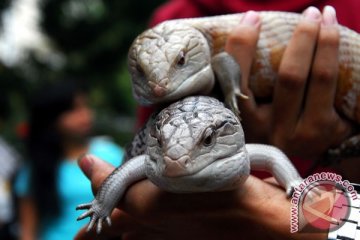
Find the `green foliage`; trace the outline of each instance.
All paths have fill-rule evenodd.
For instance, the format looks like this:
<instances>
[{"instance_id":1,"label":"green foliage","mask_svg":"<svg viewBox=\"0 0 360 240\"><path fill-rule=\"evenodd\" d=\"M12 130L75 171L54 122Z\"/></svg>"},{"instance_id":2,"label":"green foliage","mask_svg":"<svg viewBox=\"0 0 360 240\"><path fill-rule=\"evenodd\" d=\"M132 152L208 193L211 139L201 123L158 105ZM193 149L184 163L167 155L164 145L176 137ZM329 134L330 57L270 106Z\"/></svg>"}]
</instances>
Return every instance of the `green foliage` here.
<instances>
[{"instance_id":1,"label":"green foliage","mask_svg":"<svg viewBox=\"0 0 360 240\"><path fill-rule=\"evenodd\" d=\"M77 76L85 80L99 92L103 92L104 96L100 97L102 101L97 102L106 105L117 111L122 112L132 113L134 104L130 94L131 88L127 71L125 67L128 48L135 37L146 28L146 25L153 9L163 1L150 1L146 0L132 1L106 0L108 1L94 0L44 0L42 5L43 13L43 18L42 25L45 32L54 41L55 45L60 51L66 55L67 62L62 74L63 75Z\"/></svg>"},{"instance_id":2,"label":"green foliage","mask_svg":"<svg viewBox=\"0 0 360 240\"><path fill-rule=\"evenodd\" d=\"M92 101L99 117L99 122L103 121L101 116L115 117L119 115L134 116L135 103L132 96L131 83L126 65L127 51L134 38L147 27L147 23L154 9L165 0L140 0L136 1L114 0L42 0L40 6L42 14L41 26L42 30L50 39L54 49L64 55L65 63L60 67L51 67L47 60L42 59L34 53L30 55L29 59L19 66L9 68L0 64L1 87L6 88L15 101L16 122L27 116L21 103L26 106L27 98L38 86L50 81L57 81L68 78L81 79L89 88ZM0 0L0 11L9 5L10 0ZM104 132L113 131L113 126L109 126ZM107 119L104 123L109 124L111 120ZM20 95L22 100L18 101Z\"/></svg>"}]
</instances>

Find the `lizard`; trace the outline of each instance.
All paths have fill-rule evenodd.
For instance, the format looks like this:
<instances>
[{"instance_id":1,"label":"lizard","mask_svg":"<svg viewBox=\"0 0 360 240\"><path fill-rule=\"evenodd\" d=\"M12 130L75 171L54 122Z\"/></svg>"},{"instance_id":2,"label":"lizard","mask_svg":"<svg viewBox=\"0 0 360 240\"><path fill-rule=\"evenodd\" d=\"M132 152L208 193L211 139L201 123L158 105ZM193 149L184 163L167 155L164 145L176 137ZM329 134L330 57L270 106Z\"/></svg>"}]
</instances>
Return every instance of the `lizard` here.
<instances>
[{"instance_id":1,"label":"lizard","mask_svg":"<svg viewBox=\"0 0 360 240\"><path fill-rule=\"evenodd\" d=\"M111 225L110 215L112 211L123 196L126 189L137 181L147 178L163 190L175 193L188 193L232 190L238 188L249 177L250 169L257 170L264 170L270 172L281 186L286 189L287 196L291 196L294 189L302 180L297 171L285 154L279 149L271 145L255 144L245 144L244 133L240 121L232 111L225 107L223 103L213 97L205 96L190 96L174 103L165 108L158 114L150 119L144 127L135 137L127 153L127 161L122 165L116 168L103 182L95 198L92 202L77 206L77 210L82 209L88 210L79 216L78 220L91 217L87 230L92 229L96 223L96 231L100 234L104 220Z\"/></svg>"},{"instance_id":2,"label":"lizard","mask_svg":"<svg viewBox=\"0 0 360 240\"><path fill-rule=\"evenodd\" d=\"M227 37L240 21L244 13L233 14L205 17L170 20L166 21L146 30L136 37L129 49L128 58L128 68L131 76L133 93L137 102L143 105L156 104L175 101L186 96L200 94L209 94L218 89L215 84L219 84L223 94L225 103L239 116L237 100L239 96L245 98L240 89L241 73L239 65L224 49ZM255 56L251 69L249 87L257 99L271 99L274 89L275 82L278 78L278 70L282 56L296 26L302 16L298 13L265 11L259 13L261 20L261 28ZM339 70L335 100L335 109L342 115L356 124L360 124L360 35L346 27L339 25L340 36L339 53ZM360 151L360 135L356 135L347 140L336 149L330 149L328 156L336 158L350 156L358 156Z\"/></svg>"}]
</instances>

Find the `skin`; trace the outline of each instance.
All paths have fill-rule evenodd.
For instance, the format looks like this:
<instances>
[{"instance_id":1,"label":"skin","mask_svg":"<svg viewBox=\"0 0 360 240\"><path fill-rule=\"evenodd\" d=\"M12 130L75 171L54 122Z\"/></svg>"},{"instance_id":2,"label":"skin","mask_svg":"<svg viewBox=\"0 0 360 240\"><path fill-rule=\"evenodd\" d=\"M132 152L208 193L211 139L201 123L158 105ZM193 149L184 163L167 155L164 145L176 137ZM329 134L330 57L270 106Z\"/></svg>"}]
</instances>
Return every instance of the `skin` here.
<instances>
[{"instance_id":1,"label":"skin","mask_svg":"<svg viewBox=\"0 0 360 240\"><path fill-rule=\"evenodd\" d=\"M86 96L82 94L80 94L75 97L74 102L74 106L72 110L67 111L61 115L58 121L58 128L64 140L63 141L65 153L63 154L70 159L77 159L78 156L85 153L88 147L87 143L88 137L91 131L93 122L93 115L92 111L89 107Z\"/></svg>"},{"instance_id":2,"label":"skin","mask_svg":"<svg viewBox=\"0 0 360 240\"><path fill-rule=\"evenodd\" d=\"M336 24L328 24L335 21L330 19L328 12L321 14L315 11L311 13L312 17L302 19L296 29L294 35L287 48L279 70L280 78L276 84L273 102L265 105L256 103L247 85L248 78L260 27L260 22L255 12L248 13L228 40L226 49L240 64L242 71L242 91L249 96L251 100L239 102L245 130L249 142L260 142L273 144L283 149L287 154L305 157L317 158L329 147L342 141L352 133L352 126L337 115L333 107L336 71L339 35ZM291 234L289 230L290 204L284 193L273 180L263 181L251 176L237 191L212 193L178 195L163 192L146 179L132 186L112 216L113 227L105 227L103 233L96 239L119 239L122 233L124 239L238 239L242 238L247 239L326 239L327 233L299 234ZM79 165L91 181L95 193L101 183L114 168L98 159L85 157L79 160ZM96 233L81 230L77 236L76 240L94 239Z\"/></svg>"},{"instance_id":3,"label":"skin","mask_svg":"<svg viewBox=\"0 0 360 240\"><path fill-rule=\"evenodd\" d=\"M91 129L93 119L91 110L89 108L84 95L79 94L74 100L74 107L68 111L64 112L59 118L57 122L57 126L63 137L64 151L65 158L70 159L77 159L78 156L85 153L89 147L85 141ZM32 240L37 239L38 217L37 210L33 199L30 197L19 198L19 215L21 230L20 240Z\"/></svg>"}]
</instances>

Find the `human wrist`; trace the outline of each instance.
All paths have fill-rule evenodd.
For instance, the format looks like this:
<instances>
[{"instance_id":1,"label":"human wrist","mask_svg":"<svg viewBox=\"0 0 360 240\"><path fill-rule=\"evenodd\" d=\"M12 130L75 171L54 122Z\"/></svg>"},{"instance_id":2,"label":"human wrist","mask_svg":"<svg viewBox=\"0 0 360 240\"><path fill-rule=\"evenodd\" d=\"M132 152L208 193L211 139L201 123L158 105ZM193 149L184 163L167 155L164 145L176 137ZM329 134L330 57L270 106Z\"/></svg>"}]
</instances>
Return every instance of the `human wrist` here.
<instances>
[{"instance_id":1,"label":"human wrist","mask_svg":"<svg viewBox=\"0 0 360 240\"><path fill-rule=\"evenodd\" d=\"M327 233L290 233L290 212L291 206L289 198L286 197L285 191L278 186L273 178L264 181L252 176L250 176L239 191L239 201L242 215L241 217L253 223L261 230L268 239L309 239L327 239Z\"/></svg>"}]
</instances>

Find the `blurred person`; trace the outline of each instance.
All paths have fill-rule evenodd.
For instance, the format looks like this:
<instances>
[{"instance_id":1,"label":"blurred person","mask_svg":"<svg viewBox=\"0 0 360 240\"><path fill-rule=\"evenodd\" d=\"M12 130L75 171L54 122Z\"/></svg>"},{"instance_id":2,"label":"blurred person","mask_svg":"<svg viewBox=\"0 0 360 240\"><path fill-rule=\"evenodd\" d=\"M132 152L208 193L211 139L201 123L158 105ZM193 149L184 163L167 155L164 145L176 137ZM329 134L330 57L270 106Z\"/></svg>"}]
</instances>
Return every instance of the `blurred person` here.
<instances>
[{"instance_id":1,"label":"blurred person","mask_svg":"<svg viewBox=\"0 0 360 240\"><path fill-rule=\"evenodd\" d=\"M12 190L12 181L19 164L20 157L16 150L6 142L4 138L1 135L1 130L5 127L5 122L8 118L10 113L10 105L8 97L3 87L0 90L0 167L0 232L0 239L12 239L14 236L11 230L12 223L15 219L15 213L13 201Z\"/></svg>"},{"instance_id":2,"label":"blurred person","mask_svg":"<svg viewBox=\"0 0 360 240\"><path fill-rule=\"evenodd\" d=\"M290 201L272 178L262 181L255 177L251 176L240 189L232 192L180 195L163 192L149 181L145 180L133 185L112 215L113 226L105 229L101 237L108 239L190 239L327 239L327 233L306 234L302 233L290 234ZM287 86L300 86L286 91L276 91L273 99L277 99L277 107L271 104L263 106L245 102L240 104L245 132L248 138L255 142L263 142L276 145L291 155L304 152L304 157L312 155L309 161L302 158L292 159L303 177L308 172L314 160L321 155L323 150L336 142L340 142L352 134L353 126L336 114L331 103L336 82L339 37L336 18L325 24L322 16L314 12L307 18L299 23L291 40L285 51L286 57L282 64L293 64L294 74L279 73L283 78L282 83L287 82ZM276 10L298 12L303 12L310 4L322 9L327 4L335 7L339 23L360 32L360 16L355 12L360 6L360 2L356 0L339 1L335 0L314 1L306 0L289 1L285 0L263 1L227 0L223 1L211 0L173 0L166 3L155 12L150 26L169 19L196 17L241 12L252 10ZM242 20L228 39L226 49L240 63L241 69L247 71L246 64L250 67L254 54L261 23L254 13L248 14ZM78 162L84 172L92 182L95 194L107 174L114 168L101 160L91 161L85 157ZM317 103L312 110L313 115L304 115L305 109L296 107L290 116L297 115L294 117L286 118L288 112L294 109L291 101L280 101L295 95L301 102L309 101L309 95L317 96L310 101L325 100L327 109ZM140 106L138 112L139 126L144 123L153 109ZM293 126L290 132L273 132L271 128L275 125ZM94 232L87 233L82 229L76 239L81 240L94 238ZM283 112L281 121L277 122L273 115L274 108ZM241 86L247 95L251 93L247 86ZM312 87L304 90L307 81L311 81ZM350 166L358 166L359 162L356 158ZM323 119L318 126L311 120ZM357 174L353 179L359 181L358 170L355 170ZM327 75L321 75L325 69L330 70ZM286 142L298 148L292 150ZM259 132L251 132L251 129L259 129ZM286 85L276 87L286 89ZM89 168L90 163L93 167Z\"/></svg>"},{"instance_id":3,"label":"blurred person","mask_svg":"<svg viewBox=\"0 0 360 240\"><path fill-rule=\"evenodd\" d=\"M64 81L53 85L45 86L35 93L31 103L29 114L29 131L27 142L28 163L21 171L16 180L15 187L16 194L19 198L20 239L25 240L40 239L44 240L71 239L85 222L76 222L77 214L75 208L78 204L92 199L91 184L78 167L76 160L81 154L91 153L101 157L108 162L114 165L118 165L122 162L123 150L107 138L101 137L90 137L93 123L93 114L87 102L87 96L84 90L74 83Z\"/></svg>"}]
</instances>

